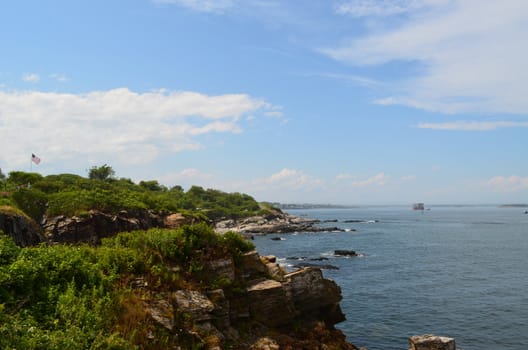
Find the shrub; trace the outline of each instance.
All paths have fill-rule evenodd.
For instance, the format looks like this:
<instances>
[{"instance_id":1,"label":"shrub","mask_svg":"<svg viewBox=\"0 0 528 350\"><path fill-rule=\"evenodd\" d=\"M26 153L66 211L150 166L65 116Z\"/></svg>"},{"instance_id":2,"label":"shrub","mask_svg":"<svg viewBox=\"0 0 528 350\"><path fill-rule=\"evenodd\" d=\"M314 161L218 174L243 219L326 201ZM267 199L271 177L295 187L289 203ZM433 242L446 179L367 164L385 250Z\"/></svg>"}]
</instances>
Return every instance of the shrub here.
<instances>
[{"instance_id":1,"label":"shrub","mask_svg":"<svg viewBox=\"0 0 528 350\"><path fill-rule=\"evenodd\" d=\"M37 189L29 188L31 189L22 189L13 193L12 198L19 208L36 221L39 222L46 211L47 207L48 199L47 195L43 192Z\"/></svg>"}]
</instances>

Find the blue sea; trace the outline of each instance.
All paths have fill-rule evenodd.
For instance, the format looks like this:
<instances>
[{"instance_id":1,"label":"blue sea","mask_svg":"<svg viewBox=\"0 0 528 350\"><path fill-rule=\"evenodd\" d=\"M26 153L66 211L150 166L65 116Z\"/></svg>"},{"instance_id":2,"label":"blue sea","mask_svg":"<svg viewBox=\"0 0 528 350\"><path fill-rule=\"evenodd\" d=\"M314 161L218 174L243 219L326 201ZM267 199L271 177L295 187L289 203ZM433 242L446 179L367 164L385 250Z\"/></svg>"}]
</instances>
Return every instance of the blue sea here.
<instances>
[{"instance_id":1,"label":"blue sea","mask_svg":"<svg viewBox=\"0 0 528 350\"><path fill-rule=\"evenodd\" d=\"M349 342L369 350L408 350L408 338L413 335L432 334L454 337L458 347L467 350L528 350L528 216L522 208L503 208L496 206L431 206L429 211L414 211L407 207L363 207L347 209L324 209L288 210L290 214L323 220L339 220L321 225L336 226L350 231L344 232L278 234L255 237L254 243L261 255L275 255L286 269L292 269L298 260L287 258L304 258L304 262L334 265L339 270L323 269L325 277L335 280L342 289L341 307L348 320L337 325L346 335ZM337 257L332 253L337 249L349 249L360 253L358 257ZM329 258L324 261L309 260L322 257ZM270 240L278 235L284 240ZM360 222L345 223L346 219Z\"/></svg>"}]
</instances>

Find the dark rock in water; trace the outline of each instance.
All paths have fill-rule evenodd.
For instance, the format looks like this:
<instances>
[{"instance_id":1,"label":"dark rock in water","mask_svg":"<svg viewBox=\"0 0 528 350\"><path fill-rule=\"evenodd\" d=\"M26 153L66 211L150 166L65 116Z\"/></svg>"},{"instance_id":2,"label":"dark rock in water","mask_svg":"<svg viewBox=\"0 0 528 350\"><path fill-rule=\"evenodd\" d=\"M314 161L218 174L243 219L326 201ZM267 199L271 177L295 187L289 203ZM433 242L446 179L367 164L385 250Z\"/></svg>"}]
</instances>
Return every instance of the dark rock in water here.
<instances>
[{"instance_id":1,"label":"dark rock in water","mask_svg":"<svg viewBox=\"0 0 528 350\"><path fill-rule=\"evenodd\" d=\"M325 227L327 228L322 228L318 231L314 231L317 232L321 231L326 232L345 232L345 230L341 228L337 227Z\"/></svg>"},{"instance_id":2,"label":"dark rock in water","mask_svg":"<svg viewBox=\"0 0 528 350\"><path fill-rule=\"evenodd\" d=\"M337 222L339 221L336 219L329 219L321 221L324 223Z\"/></svg>"},{"instance_id":3,"label":"dark rock in water","mask_svg":"<svg viewBox=\"0 0 528 350\"><path fill-rule=\"evenodd\" d=\"M304 256L299 257L294 256L290 257L287 257L288 260L304 260L308 257L302 257Z\"/></svg>"},{"instance_id":4,"label":"dark rock in water","mask_svg":"<svg viewBox=\"0 0 528 350\"><path fill-rule=\"evenodd\" d=\"M355 251L351 250L335 250L334 253L334 255L339 256L358 256L358 255Z\"/></svg>"},{"instance_id":5,"label":"dark rock in water","mask_svg":"<svg viewBox=\"0 0 528 350\"><path fill-rule=\"evenodd\" d=\"M329 260L328 258L324 257L320 257L316 258L311 258L308 260L315 261L325 261Z\"/></svg>"},{"instance_id":6,"label":"dark rock in water","mask_svg":"<svg viewBox=\"0 0 528 350\"><path fill-rule=\"evenodd\" d=\"M356 219L352 219L350 220L345 220L342 222L347 223L376 223L380 221L376 220L362 220Z\"/></svg>"},{"instance_id":7,"label":"dark rock in water","mask_svg":"<svg viewBox=\"0 0 528 350\"><path fill-rule=\"evenodd\" d=\"M269 239L276 241L279 241L284 240L280 237L273 237Z\"/></svg>"},{"instance_id":8,"label":"dark rock in water","mask_svg":"<svg viewBox=\"0 0 528 350\"><path fill-rule=\"evenodd\" d=\"M301 263L297 264L293 267L300 268L304 268L309 267L322 269L331 270L339 270L339 267L333 265L327 264L320 264L304 263Z\"/></svg>"}]
</instances>

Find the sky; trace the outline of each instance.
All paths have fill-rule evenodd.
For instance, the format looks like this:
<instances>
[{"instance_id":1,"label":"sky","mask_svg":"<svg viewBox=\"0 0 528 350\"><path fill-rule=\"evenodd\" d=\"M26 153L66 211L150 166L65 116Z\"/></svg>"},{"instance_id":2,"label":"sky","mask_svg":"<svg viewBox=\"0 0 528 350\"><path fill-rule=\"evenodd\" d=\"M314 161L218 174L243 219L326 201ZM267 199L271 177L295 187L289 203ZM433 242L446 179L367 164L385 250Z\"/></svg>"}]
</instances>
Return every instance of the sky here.
<instances>
[{"instance_id":1,"label":"sky","mask_svg":"<svg viewBox=\"0 0 528 350\"><path fill-rule=\"evenodd\" d=\"M90 167L110 164L118 177L140 180L157 180L168 187L197 185L229 192L246 192L261 201L363 205L382 204L495 204L528 202L528 84L528 2L523 0L496 1L492 0L215 0L17 0L0 4L0 167L5 174L14 171L35 171L44 175L66 173L87 176ZM38 165L30 162L33 153L43 160Z\"/></svg>"}]
</instances>

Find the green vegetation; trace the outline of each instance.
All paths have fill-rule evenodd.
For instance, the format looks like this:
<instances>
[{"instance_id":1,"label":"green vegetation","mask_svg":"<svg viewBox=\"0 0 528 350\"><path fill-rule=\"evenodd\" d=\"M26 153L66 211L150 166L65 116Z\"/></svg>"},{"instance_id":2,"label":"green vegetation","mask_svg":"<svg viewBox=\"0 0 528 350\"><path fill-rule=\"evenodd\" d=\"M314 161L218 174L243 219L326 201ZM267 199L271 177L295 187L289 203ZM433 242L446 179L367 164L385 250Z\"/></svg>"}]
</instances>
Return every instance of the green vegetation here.
<instances>
[{"instance_id":1,"label":"green vegetation","mask_svg":"<svg viewBox=\"0 0 528 350\"><path fill-rule=\"evenodd\" d=\"M146 209L161 211L179 212L204 217L211 220L216 220L224 218L239 218L261 213L262 209L256 201L249 195L238 193L227 193L217 190L193 186L186 193L181 186L176 186L170 189L160 184L156 180L140 181L138 185L129 179L124 178L116 179L114 170L106 164L99 167L95 166L90 169L88 178L82 177L78 175L66 174L43 176L39 174L16 171L10 173L4 184L5 191L0 193L0 205L11 205L16 207L38 222L44 214L50 216L63 215L70 216L83 214L90 210L98 210L110 213L116 213L121 210Z\"/></svg>"},{"instance_id":2,"label":"green vegetation","mask_svg":"<svg viewBox=\"0 0 528 350\"><path fill-rule=\"evenodd\" d=\"M230 289L235 290L241 286L231 286L229 280L219 280L207 271L207 261L214 257L221 258L231 257L236 264L242 254L253 249L253 245L237 234L216 235L208 225L202 224L173 230L155 229L126 233L104 240L102 245L98 247L83 245L72 246L60 245L19 248L11 238L0 233L0 349L160 349L169 348L169 344L178 344L184 348L200 348L192 336L186 333L171 334L152 321L145 311L150 302L167 297L171 292L182 288L204 290L221 287L229 293ZM177 324L186 320L183 316L182 320L175 320L177 329L189 329L189 325ZM146 288L134 286L139 279Z\"/></svg>"},{"instance_id":3,"label":"green vegetation","mask_svg":"<svg viewBox=\"0 0 528 350\"><path fill-rule=\"evenodd\" d=\"M259 205L251 196L193 186L186 192L180 185L169 189L154 180L135 182L125 178L116 178L113 169L106 165L90 168L88 178L72 174L47 175L15 171L1 178L0 213L23 215L39 222L46 215L84 215L92 209L112 214L124 210L146 209L155 211L178 212L203 219L200 224L182 227L176 230L158 229L121 233L114 237L104 239L100 246L84 245L43 245L22 248L0 230L0 349L166 349L175 344L186 349L204 348L193 334L193 326L186 315L174 315L174 331L170 332L153 320L148 310L160 300L170 301L171 292L182 289L207 291L222 288L226 296L239 295L246 286L211 272L211 260L231 258L238 270L244 253L254 249L253 245L241 236L233 232L217 235L205 221L227 218L239 218L268 212L272 208Z\"/></svg>"}]
</instances>

